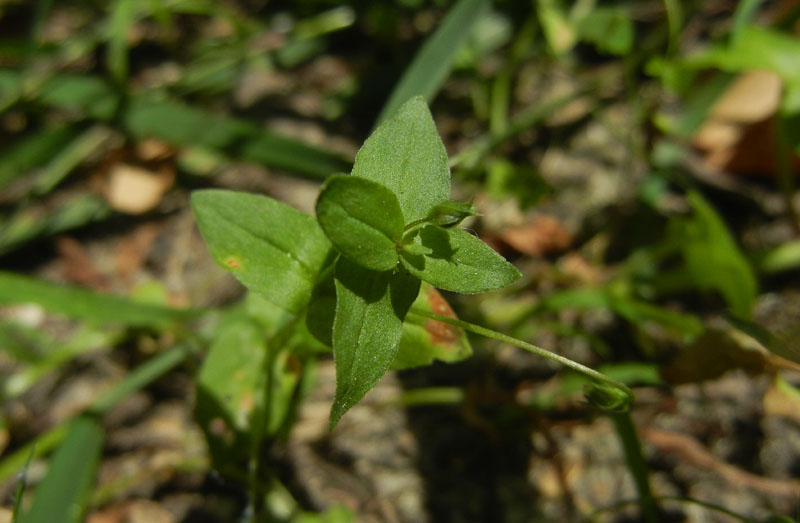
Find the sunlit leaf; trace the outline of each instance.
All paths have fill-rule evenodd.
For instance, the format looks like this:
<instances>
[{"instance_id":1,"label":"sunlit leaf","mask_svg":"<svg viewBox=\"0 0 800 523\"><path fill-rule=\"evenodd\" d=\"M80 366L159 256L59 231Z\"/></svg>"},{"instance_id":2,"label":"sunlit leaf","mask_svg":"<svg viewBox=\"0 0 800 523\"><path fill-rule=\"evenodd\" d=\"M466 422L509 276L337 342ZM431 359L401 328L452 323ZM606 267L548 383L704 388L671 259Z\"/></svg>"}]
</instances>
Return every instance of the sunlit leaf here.
<instances>
[{"instance_id":1,"label":"sunlit leaf","mask_svg":"<svg viewBox=\"0 0 800 523\"><path fill-rule=\"evenodd\" d=\"M419 281L403 272L379 272L366 270L344 258L340 258L336 263L335 276L337 304L333 333L333 347L337 381L335 398L331 409L330 424L332 428L338 423L339 419L369 391L385 373L394 359L403 333L403 320L419 292Z\"/></svg>"}]
</instances>

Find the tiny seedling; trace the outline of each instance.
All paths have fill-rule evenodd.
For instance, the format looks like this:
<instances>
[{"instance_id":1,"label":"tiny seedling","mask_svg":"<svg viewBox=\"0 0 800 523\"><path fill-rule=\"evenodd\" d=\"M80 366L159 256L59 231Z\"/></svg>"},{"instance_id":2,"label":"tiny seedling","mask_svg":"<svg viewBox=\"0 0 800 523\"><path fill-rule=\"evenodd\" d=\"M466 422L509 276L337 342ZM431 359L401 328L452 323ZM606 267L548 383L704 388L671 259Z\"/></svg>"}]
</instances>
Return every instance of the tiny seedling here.
<instances>
[{"instance_id":1,"label":"tiny seedling","mask_svg":"<svg viewBox=\"0 0 800 523\"><path fill-rule=\"evenodd\" d=\"M471 204L450 200L450 173L445 149L425 102L420 97L409 100L368 138L357 155L351 174L330 176L323 185L316 206L316 219L269 197L222 190L204 190L193 193L192 204L200 229L216 261L231 272L246 286L298 318L304 317L309 331L319 340L332 347L336 370L336 391L330 415L330 428L376 384L393 363L404 335L404 324L415 317L429 318L513 344L562 363L604 384L590 396L596 403L616 411L626 409L632 396L628 387L575 362L508 336L424 309L412 307L420 292L421 281L446 291L473 294L500 289L521 277L518 270L482 241L458 226L467 217L477 214Z\"/></svg>"}]
</instances>

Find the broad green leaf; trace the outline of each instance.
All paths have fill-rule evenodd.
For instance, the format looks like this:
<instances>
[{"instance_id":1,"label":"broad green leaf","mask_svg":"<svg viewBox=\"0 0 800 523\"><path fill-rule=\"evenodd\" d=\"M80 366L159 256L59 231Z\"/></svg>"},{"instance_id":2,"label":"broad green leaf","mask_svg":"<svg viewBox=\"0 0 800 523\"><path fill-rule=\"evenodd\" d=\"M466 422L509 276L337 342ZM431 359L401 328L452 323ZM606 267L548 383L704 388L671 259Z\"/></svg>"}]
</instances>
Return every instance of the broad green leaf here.
<instances>
[{"instance_id":1,"label":"broad green leaf","mask_svg":"<svg viewBox=\"0 0 800 523\"><path fill-rule=\"evenodd\" d=\"M335 427L343 414L363 398L385 373L394 359L403 333L403 320L418 294L420 282L403 271L393 272L389 271L379 272L366 270L344 258L338 258L335 269L335 279L337 302L333 333L333 350L336 369L336 392L330 415L330 427Z\"/></svg>"},{"instance_id":2,"label":"broad green leaf","mask_svg":"<svg viewBox=\"0 0 800 523\"><path fill-rule=\"evenodd\" d=\"M257 322L238 312L233 312L224 319L206 356L197 379L196 417L207 438L214 460L234 459L230 454L237 449L246 453L248 437L252 429L253 417L263 412L264 386L266 382L264 375L267 346L263 330Z\"/></svg>"},{"instance_id":3,"label":"broad green leaf","mask_svg":"<svg viewBox=\"0 0 800 523\"><path fill-rule=\"evenodd\" d=\"M472 29L486 15L490 2L486 0L459 0L436 30L426 41L393 90L377 121L382 122L393 115L404 102L414 96L422 96L426 101L430 102L448 75L460 50L473 33Z\"/></svg>"},{"instance_id":4,"label":"broad green leaf","mask_svg":"<svg viewBox=\"0 0 800 523\"><path fill-rule=\"evenodd\" d=\"M313 291L310 303L306 312L306 324L309 331L316 339L330 348L333 343L332 338L333 328L336 306L336 292L332 270L329 276L318 282Z\"/></svg>"},{"instance_id":5,"label":"broad green leaf","mask_svg":"<svg viewBox=\"0 0 800 523\"><path fill-rule=\"evenodd\" d=\"M630 52L634 39L634 27L630 14L624 9L612 7L597 6L578 23L579 39L592 43L599 51L617 55L624 55Z\"/></svg>"},{"instance_id":6,"label":"broad green leaf","mask_svg":"<svg viewBox=\"0 0 800 523\"><path fill-rule=\"evenodd\" d=\"M263 196L223 190L203 190L192 193L191 203L201 232L216 262L232 272L236 278L248 288L257 292L273 303L295 314L302 312L308 302L318 274L329 252L330 244L314 219L277 200Z\"/></svg>"},{"instance_id":7,"label":"broad green leaf","mask_svg":"<svg viewBox=\"0 0 800 523\"><path fill-rule=\"evenodd\" d=\"M727 45L719 45L705 52L687 59L687 64L693 67L714 67L729 72L740 72L750 70L768 70L777 74L786 82L790 84L800 84L800 41L795 37L774 30L753 26L739 28L734 39Z\"/></svg>"},{"instance_id":8,"label":"broad green leaf","mask_svg":"<svg viewBox=\"0 0 800 523\"><path fill-rule=\"evenodd\" d=\"M431 319L413 314L409 314L406 318L403 327L403 333L397 354L392 364L392 369L403 369L427 365L431 364L435 360L447 362L456 362L467 358L473 353L465 332L460 328ZM427 283L423 283L418 296L413 305L414 310L420 309L455 318L455 314L447 302L436 289Z\"/></svg>"},{"instance_id":9,"label":"broad green leaf","mask_svg":"<svg viewBox=\"0 0 800 523\"><path fill-rule=\"evenodd\" d=\"M694 210L694 217L683 222L677 233L688 270L688 274L694 283L702 289L716 290L724 297L734 314L745 319L750 318L757 293L757 281L751 267L732 237L725 224L715 211L699 194L693 192L688 195L688 199Z\"/></svg>"},{"instance_id":10,"label":"broad green leaf","mask_svg":"<svg viewBox=\"0 0 800 523\"><path fill-rule=\"evenodd\" d=\"M76 287L49 283L17 274L0 271L0 305L15 303L35 303L50 311L77 318L87 319L95 321L135 326L164 327L175 321L187 320L199 315L200 311L188 309L176 309L139 303L118 296L102 294Z\"/></svg>"},{"instance_id":11,"label":"broad green leaf","mask_svg":"<svg viewBox=\"0 0 800 523\"><path fill-rule=\"evenodd\" d=\"M403 215L396 197L390 190L379 184L366 179L343 175L330 177L323 186L316 206L317 220L330 241L341 254L352 261L370 270L381 271L393 269L397 263L397 244L402 236L404 224Z\"/></svg>"},{"instance_id":12,"label":"broad green leaf","mask_svg":"<svg viewBox=\"0 0 800 523\"><path fill-rule=\"evenodd\" d=\"M369 179L383 185L395 194L399 202L406 224L425 218L432 207L449 198L450 190L450 174L446 152L427 106L421 97L417 97L406 102L393 117L382 124L366 141L358 153L351 175Z\"/></svg>"},{"instance_id":13,"label":"broad green leaf","mask_svg":"<svg viewBox=\"0 0 800 523\"><path fill-rule=\"evenodd\" d=\"M459 228L445 229L431 225L410 232L413 240L400 255L402 264L415 276L441 289L462 293L473 294L501 288L518 279L521 275L517 269L481 240Z\"/></svg>"},{"instance_id":14,"label":"broad green leaf","mask_svg":"<svg viewBox=\"0 0 800 523\"><path fill-rule=\"evenodd\" d=\"M99 419L93 416L81 416L72 423L64 441L55 453L46 476L35 492L31 507L23 520L27 523L49 523L55 520L69 523L81 521L86 509L86 502L92 486L104 439L104 430Z\"/></svg>"}]
</instances>

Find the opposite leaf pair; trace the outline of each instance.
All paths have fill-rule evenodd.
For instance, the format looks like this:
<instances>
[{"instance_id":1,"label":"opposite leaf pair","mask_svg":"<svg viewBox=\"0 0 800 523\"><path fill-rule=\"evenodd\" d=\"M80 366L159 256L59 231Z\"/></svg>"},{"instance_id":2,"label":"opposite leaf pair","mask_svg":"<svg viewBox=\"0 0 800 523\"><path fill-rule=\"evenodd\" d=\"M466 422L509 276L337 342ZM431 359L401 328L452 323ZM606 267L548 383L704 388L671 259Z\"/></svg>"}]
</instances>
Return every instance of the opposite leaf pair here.
<instances>
[{"instance_id":1,"label":"opposite leaf pair","mask_svg":"<svg viewBox=\"0 0 800 523\"><path fill-rule=\"evenodd\" d=\"M359 151L351 176L332 176L323 186L316 207L318 223L341 256L335 266L336 307L333 325L332 342L337 374L337 388L330 419L331 427L376 384L393 362L402 336L404 320L419 291L421 279L440 289L463 293L477 293L499 288L517 280L519 272L482 241L455 226L468 216L476 214L470 204L448 200L450 177L445 150L426 105L421 98L409 100L395 115L378 128Z\"/></svg>"},{"instance_id":2,"label":"opposite leaf pair","mask_svg":"<svg viewBox=\"0 0 800 523\"><path fill-rule=\"evenodd\" d=\"M341 255L362 268L374 271L396 270L399 260L409 273L439 288L455 292L474 294L501 287L519 278L519 272L480 240L455 226L468 216L476 214L470 204L447 200L434 206L424 218L406 223L397 196L381 184L357 176L337 175L328 179L322 189L316 208L318 221L330 241Z\"/></svg>"},{"instance_id":3,"label":"opposite leaf pair","mask_svg":"<svg viewBox=\"0 0 800 523\"><path fill-rule=\"evenodd\" d=\"M330 419L332 428L349 408L356 404L383 376L394 360L403 334L405 318L418 295L421 279L440 289L464 293L477 293L500 288L521 276L515 268L477 238L456 227L465 217L476 214L469 203L449 201L450 177L445 150L424 100L411 99L373 133L358 153L351 175L333 176L324 185L317 203L317 220L267 197L214 190L193 193L192 204L201 230L217 262L233 272L244 285L297 316L306 314L310 331L333 346L338 384ZM331 243L339 254L338 260L331 256Z\"/></svg>"}]
</instances>

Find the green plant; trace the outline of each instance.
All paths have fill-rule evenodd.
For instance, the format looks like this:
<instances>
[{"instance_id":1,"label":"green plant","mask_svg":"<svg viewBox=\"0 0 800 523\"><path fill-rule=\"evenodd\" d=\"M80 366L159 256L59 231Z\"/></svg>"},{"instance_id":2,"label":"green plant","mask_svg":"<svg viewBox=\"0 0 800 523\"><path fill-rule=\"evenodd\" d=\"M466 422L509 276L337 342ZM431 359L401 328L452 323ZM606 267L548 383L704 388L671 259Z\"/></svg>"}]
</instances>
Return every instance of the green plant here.
<instances>
[{"instance_id":1,"label":"green plant","mask_svg":"<svg viewBox=\"0 0 800 523\"><path fill-rule=\"evenodd\" d=\"M477 214L470 203L449 200L450 178L446 153L424 100L416 97L402 106L395 115L377 129L359 151L351 174L330 176L323 185L316 206L317 221L271 198L222 190L204 190L193 193L192 205L201 231L216 261L235 275L246 286L295 316L305 315L307 327L321 342L332 345L338 383L330 417L331 428L366 394L389 369L400 347L407 316L425 316L514 344L567 365L599 381L616 395L609 408L625 411L632 396L627 387L577 363L493 331L412 307L423 281L443 290L473 294L499 289L520 278L519 271L479 239L457 226L467 217ZM331 282L336 296L330 295Z\"/></svg>"}]
</instances>

